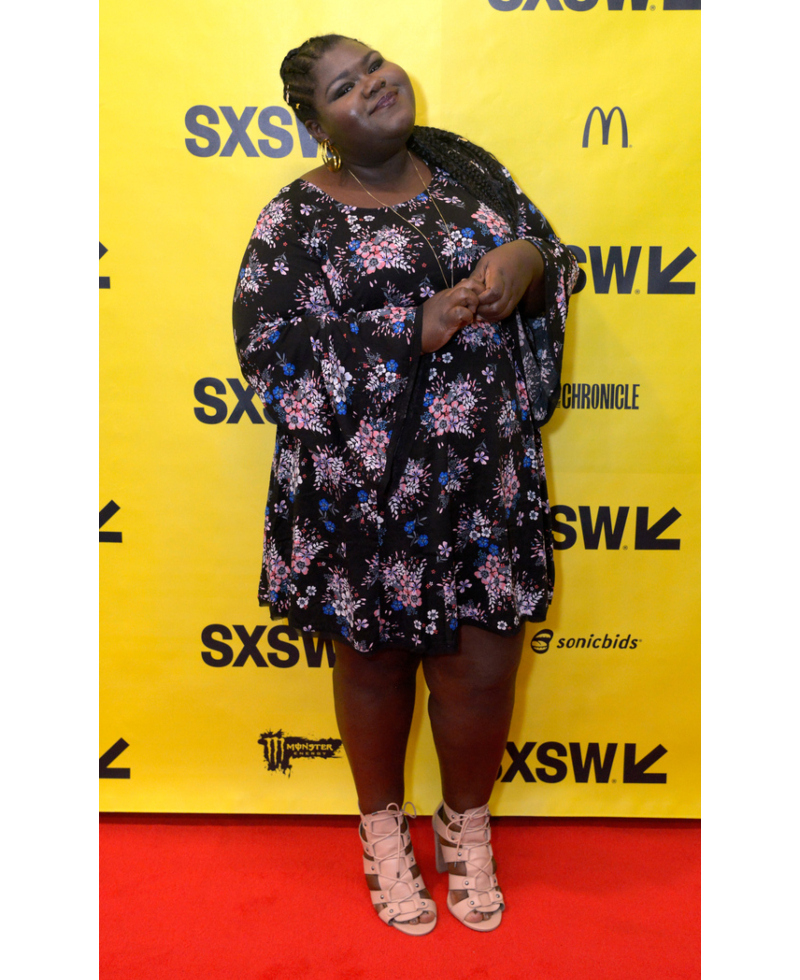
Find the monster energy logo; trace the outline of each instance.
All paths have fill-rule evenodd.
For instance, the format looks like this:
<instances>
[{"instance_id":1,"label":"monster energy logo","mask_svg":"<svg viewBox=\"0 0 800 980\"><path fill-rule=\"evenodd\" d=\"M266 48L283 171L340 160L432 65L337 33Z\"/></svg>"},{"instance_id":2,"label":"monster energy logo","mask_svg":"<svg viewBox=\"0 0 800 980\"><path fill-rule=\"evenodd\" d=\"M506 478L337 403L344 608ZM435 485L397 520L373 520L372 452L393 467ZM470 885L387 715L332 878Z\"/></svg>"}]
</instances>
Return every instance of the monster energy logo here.
<instances>
[{"instance_id":1,"label":"monster energy logo","mask_svg":"<svg viewBox=\"0 0 800 980\"><path fill-rule=\"evenodd\" d=\"M286 736L281 729L275 732L269 731L262 733L258 741L263 747L264 757L269 771L281 771L286 774L290 774L292 759L301 758L320 758L324 759L335 758L342 745L341 739L322 739L317 741L295 736Z\"/></svg>"}]
</instances>

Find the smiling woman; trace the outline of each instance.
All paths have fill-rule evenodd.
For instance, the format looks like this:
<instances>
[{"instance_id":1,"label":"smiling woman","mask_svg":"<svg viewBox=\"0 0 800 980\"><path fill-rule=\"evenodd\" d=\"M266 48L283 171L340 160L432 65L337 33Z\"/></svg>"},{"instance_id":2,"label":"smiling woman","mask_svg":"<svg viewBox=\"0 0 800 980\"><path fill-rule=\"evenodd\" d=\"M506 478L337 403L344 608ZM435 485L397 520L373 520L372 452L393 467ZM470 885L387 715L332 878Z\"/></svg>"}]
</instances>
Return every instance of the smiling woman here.
<instances>
[{"instance_id":1,"label":"smiling woman","mask_svg":"<svg viewBox=\"0 0 800 980\"><path fill-rule=\"evenodd\" d=\"M544 621L553 589L552 535L539 427L549 419L557 402L568 298L578 276L577 263L494 156L452 132L415 126L415 97L406 71L356 40L327 34L290 51L280 68L286 99L323 149L325 163L285 187L260 214L243 260L234 299L234 329L242 369L278 430L267 506L260 602L297 629L335 638L334 697L338 724L357 787L364 866L373 903L383 921L408 934L424 934L434 928L437 913L414 859L404 805L404 763L420 663L429 689L429 716L439 760L444 800L434 814L438 871L450 871L449 911L472 930L487 931L499 926L504 906L492 851L488 803L508 735L525 621Z\"/></svg>"}]
</instances>

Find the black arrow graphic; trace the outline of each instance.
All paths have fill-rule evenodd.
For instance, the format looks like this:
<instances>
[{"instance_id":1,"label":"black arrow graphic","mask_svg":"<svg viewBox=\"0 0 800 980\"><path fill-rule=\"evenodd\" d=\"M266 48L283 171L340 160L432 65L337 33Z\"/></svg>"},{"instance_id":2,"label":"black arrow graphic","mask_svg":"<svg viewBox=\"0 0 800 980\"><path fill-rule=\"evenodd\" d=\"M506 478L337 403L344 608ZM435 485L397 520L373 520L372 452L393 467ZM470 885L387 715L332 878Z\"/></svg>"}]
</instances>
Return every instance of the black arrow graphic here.
<instances>
[{"instance_id":1,"label":"black arrow graphic","mask_svg":"<svg viewBox=\"0 0 800 980\"><path fill-rule=\"evenodd\" d=\"M662 270L661 266L662 250L661 246L649 246L648 289L648 294L695 294L695 282L673 282L674 277L678 274L696 257L696 253L690 248L686 248Z\"/></svg>"},{"instance_id":2,"label":"black arrow graphic","mask_svg":"<svg viewBox=\"0 0 800 980\"><path fill-rule=\"evenodd\" d=\"M110 288L110 278L106 276L99 276L99 289L107 288L106 289ZM99 257L101 260L108 250L102 243L99 243Z\"/></svg>"},{"instance_id":3,"label":"black arrow graphic","mask_svg":"<svg viewBox=\"0 0 800 980\"><path fill-rule=\"evenodd\" d=\"M649 512L649 507L637 507L636 517L635 550L680 550L680 538L661 539L659 536L673 523L681 516L680 512L673 507L652 525L648 528Z\"/></svg>"},{"instance_id":4,"label":"black arrow graphic","mask_svg":"<svg viewBox=\"0 0 800 980\"><path fill-rule=\"evenodd\" d=\"M114 761L129 745L124 739L120 738L117 742L102 755L99 760L99 778L105 778L130 779L130 768L117 767L111 768L110 763Z\"/></svg>"},{"instance_id":5,"label":"black arrow graphic","mask_svg":"<svg viewBox=\"0 0 800 980\"><path fill-rule=\"evenodd\" d=\"M646 771L668 751L660 743L640 760L636 762L636 743L625 743L624 752L623 783L667 783L667 773L649 773Z\"/></svg>"},{"instance_id":6,"label":"black arrow graphic","mask_svg":"<svg viewBox=\"0 0 800 980\"><path fill-rule=\"evenodd\" d=\"M112 500L99 512L99 525L101 529L104 525L121 508ZM114 542L118 543L122 542L122 532L102 531L99 532L99 542Z\"/></svg>"}]
</instances>

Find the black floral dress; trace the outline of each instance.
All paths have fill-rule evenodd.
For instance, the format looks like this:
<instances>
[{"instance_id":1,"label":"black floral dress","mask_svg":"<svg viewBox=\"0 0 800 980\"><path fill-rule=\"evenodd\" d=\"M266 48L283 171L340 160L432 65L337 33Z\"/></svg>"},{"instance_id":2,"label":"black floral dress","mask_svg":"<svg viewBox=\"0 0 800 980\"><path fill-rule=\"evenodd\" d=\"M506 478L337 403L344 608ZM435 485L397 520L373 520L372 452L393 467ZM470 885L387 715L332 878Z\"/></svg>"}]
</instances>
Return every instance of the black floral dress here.
<instances>
[{"instance_id":1,"label":"black floral dress","mask_svg":"<svg viewBox=\"0 0 800 980\"><path fill-rule=\"evenodd\" d=\"M568 297L577 276L576 261L517 187L518 219L515 229L441 169L435 169L429 190L395 208L425 237L387 208L342 205L307 181L295 180L261 212L241 266L234 302L235 335L243 374L259 395L278 431L267 505L259 602L296 629L346 641L363 654L389 647L434 654L457 650L460 624L471 624L497 634L516 634L524 620L543 621L552 597L553 570L548 498L538 425L547 420L556 403ZM533 241L545 257L546 313L526 320L517 314L496 325L477 319L432 355L420 352L422 302L446 285L430 246L448 275L465 279L483 253L518 237ZM434 196L448 226L447 231L429 197Z\"/></svg>"}]
</instances>

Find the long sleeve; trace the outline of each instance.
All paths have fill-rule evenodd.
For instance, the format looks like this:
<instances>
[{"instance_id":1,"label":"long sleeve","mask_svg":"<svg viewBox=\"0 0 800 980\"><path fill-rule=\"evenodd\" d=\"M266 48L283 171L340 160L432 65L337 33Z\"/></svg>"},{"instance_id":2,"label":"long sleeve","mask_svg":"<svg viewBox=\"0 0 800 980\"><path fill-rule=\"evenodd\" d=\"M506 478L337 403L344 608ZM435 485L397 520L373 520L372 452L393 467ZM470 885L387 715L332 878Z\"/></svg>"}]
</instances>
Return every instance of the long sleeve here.
<instances>
[{"instance_id":1,"label":"long sleeve","mask_svg":"<svg viewBox=\"0 0 800 980\"><path fill-rule=\"evenodd\" d=\"M545 269L544 312L536 317L526 317L518 312L516 317L521 356L532 417L538 426L544 425L552 416L559 400L565 329L569 298L577 280L579 272L577 261L568 248L559 241L545 217L514 183L518 204L517 238L532 242L542 255Z\"/></svg>"},{"instance_id":2,"label":"long sleeve","mask_svg":"<svg viewBox=\"0 0 800 980\"><path fill-rule=\"evenodd\" d=\"M364 486L381 487L388 477L389 462L401 427L420 356L421 310L416 306L388 305L363 312L345 309L338 269L326 250L331 230L331 216L304 205L289 185L261 213L244 256L235 293L233 313L234 331L242 372L262 400L269 418L284 432L288 432L313 451L336 449L351 478Z\"/></svg>"}]
</instances>

